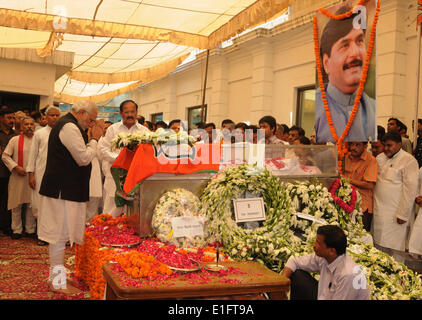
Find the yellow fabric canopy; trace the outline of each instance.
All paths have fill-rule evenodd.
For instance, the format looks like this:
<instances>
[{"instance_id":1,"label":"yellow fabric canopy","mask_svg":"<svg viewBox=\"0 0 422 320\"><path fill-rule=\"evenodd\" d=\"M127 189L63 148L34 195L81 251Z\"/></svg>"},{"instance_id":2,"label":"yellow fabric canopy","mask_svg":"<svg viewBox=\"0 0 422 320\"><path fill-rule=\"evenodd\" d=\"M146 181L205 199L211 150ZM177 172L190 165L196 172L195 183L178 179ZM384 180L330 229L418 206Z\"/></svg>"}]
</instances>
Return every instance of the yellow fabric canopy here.
<instances>
[{"instance_id":1,"label":"yellow fabric canopy","mask_svg":"<svg viewBox=\"0 0 422 320\"><path fill-rule=\"evenodd\" d=\"M75 101L79 96L89 97L97 101L107 96L136 88L135 83L155 81L173 71L195 49L211 49L239 33L283 14L293 0L202 0L198 1L186 0L0 0L0 47L36 48L39 55L45 57L53 54L55 50L75 52L73 69L56 82L55 93L64 102ZM106 87L108 91L102 92Z\"/></svg>"}]
</instances>

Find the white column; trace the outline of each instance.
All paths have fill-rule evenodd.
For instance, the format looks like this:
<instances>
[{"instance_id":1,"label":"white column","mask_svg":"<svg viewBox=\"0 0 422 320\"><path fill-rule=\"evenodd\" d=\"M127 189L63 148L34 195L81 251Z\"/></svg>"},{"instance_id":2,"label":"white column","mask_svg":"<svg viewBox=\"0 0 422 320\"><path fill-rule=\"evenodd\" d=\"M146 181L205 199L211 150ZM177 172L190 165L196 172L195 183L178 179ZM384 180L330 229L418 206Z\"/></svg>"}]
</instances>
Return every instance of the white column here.
<instances>
[{"instance_id":1,"label":"white column","mask_svg":"<svg viewBox=\"0 0 422 320\"><path fill-rule=\"evenodd\" d=\"M405 19L406 1L398 0L385 0L383 2L377 29L377 44L376 48L377 54L377 106L378 124L386 128L388 118L392 117L396 117L409 124L411 123L413 113L405 105L407 100L406 93L406 74L407 44L405 32L406 26ZM408 131L412 130L408 124Z\"/></svg>"},{"instance_id":2,"label":"white column","mask_svg":"<svg viewBox=\"0 0 422 320\"><path fill-rule=\"evenodd\" d=\"M176 85L176 80L174 76L170 75L169 75L166 80L167 84L166 87L165 85L166 91L162 93L165 98L165 99L163 106L163 120L168 122L172 120L177 118L177 108Z\"/></svg>"},{"instance_id":3,"label":"white column","mask_svg":"<svg viewBox=\"0 0 422 320\"><path fill-rule=\"evenodd\" d=\"M207 122L214 122L218 128L223 119L227 117L228 105L228 77L227 73L228 67L228 63L226 57L220 54L220 52L216 52L216 54L210 60L209 68L212 68L212 78L207 82L212 86L212 90L210 95L206 94L206 101L211 101L208 105L207 118ZM210 71L208 74L210 75Z\"/></svg>"},{"instance_id":4,"label":"white column","mask_svg":"<svg viewBox=\"0 0 422 320\"><path fill-rule=\"evenodd\" d=\"M271 112L273 101L273 50L270 39L260 39L254 43L250 50L252 54L253 67L252 74L252 97L250 113L250 119L251 123L258 123L259 119L263 116L272 114Z\"/></svg>"}]
</instances>

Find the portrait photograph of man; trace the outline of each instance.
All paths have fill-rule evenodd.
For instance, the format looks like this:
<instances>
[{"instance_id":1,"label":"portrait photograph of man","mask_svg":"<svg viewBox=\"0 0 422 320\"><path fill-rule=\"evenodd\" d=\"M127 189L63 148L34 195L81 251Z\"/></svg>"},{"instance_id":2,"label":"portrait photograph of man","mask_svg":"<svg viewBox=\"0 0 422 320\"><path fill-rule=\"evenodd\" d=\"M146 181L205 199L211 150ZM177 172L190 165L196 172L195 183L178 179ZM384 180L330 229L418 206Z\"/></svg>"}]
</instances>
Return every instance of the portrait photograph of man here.
<instances>
[{"instance_id":1,"label":"portrait photograph of man","mask_svg":"<svg viewBox=\"0 0 422 320\"><path fill-rule=\"evenodd\" d=\"M338 20L330 18L320 12L317 15L318 23L321 69L327 101L334 127L339 138L343 133L352 113L362 76L365 61L367 57L367 50L370 32L376 6L376 0L368 0L365 6L354 7L355 1L349 1L327 9L331 13L337 15L343 14L354 8L354 13L349 18ZM376 115L375 72L375 49L373 49L367 79L354 120L344 141L376 141ZM316 142L335 142L330 129L319 83L317 79L315 122Z\"/></svg>"}]
</instances>

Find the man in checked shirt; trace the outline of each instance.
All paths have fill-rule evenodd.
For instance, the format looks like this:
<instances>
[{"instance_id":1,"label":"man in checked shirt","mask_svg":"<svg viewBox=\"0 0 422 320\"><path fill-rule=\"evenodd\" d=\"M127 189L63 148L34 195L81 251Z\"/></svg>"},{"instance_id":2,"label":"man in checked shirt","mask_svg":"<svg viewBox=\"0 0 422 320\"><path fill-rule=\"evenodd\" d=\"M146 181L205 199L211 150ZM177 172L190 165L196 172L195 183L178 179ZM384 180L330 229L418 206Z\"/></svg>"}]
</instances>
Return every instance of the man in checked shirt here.
<instances>
[{"instance_id":1,"label":"man in checked shirt","mask_svg":"<svg viewBox=\"0 0 422 320\"><path fill-rule=\"evenodd\" d=\"M340 227L333 225L325 225L318 228L316 239L313 244L314 248L314 253L299 257L290 257L281 274L291 279L291 291L290 300L369 300L369 291L367 287L365 273L346 253L347 239L343 231ZM319 283L308 272L320 272L320 277Z\"/></svg>"}]
</instances>

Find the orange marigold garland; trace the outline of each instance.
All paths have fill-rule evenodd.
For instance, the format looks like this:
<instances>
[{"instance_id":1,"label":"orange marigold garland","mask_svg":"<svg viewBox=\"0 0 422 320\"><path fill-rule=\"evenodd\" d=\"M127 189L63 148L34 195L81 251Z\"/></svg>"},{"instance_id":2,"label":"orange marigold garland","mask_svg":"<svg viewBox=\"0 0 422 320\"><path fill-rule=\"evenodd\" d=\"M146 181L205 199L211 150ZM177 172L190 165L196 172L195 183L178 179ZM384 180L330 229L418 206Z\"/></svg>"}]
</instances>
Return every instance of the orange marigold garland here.
<instances>
[{"instance_id":1,"label":"orange marigold garland","mask_svg":"<svg viewBox=\"0 0 422 320\"><path fill-rule=\"evenodd\" d=\"M380 9L380 1L378 0L375 14L371 30L367 53L364 65L359 87L351 115L343 132L339 138L335 129L332 119L323 82L322 67L318 36L318 28L316 15L313 19L314 39L314 44L319 85L324 108L330 130L338 149L339 169L340 174L342 174L343 159L347 151L344 141L350 130L352 124L357 113L367 77L375 39L376 31L376 26L378 21ZM353 13L354 9L340 15L336 15L329 12L326 9L322 8L317 10L332 19L339 20L349 18ZM361 5L365 3L365 0L360 0L357 5Z\"/></svg>"},{"instance_id":2,"label":"orange marigold garland","mask_svg":"<svg viewBox=\"0 0 422 320\"><path fill-rule=\"evenodd\" d=\"M95 234L87 228L84 235L84 245L75 245L75 272L76 276L84 281L89 287L89 291L92 299L97 300L103 299L106 281L103 275L102 265L110 261L115 261L116 257L119 253L112 249L106 247L102 247ZM105 227L110 227L126 223L126 217L124 216L114 218L108 214L102 214L94 217L88 225L101 225Z\"/></svg>"},{"instance_id":3,"label":"orange marigold garland","mask_svg":"<svg viewBox=\"0 0 422 320\"><path fill-rule=\"evenodd\" d=\"M127 274L131 275L134 278L147 278L152 279L156 278L158 274L167 275L172 275L172 270L168 266L156 260L153 256L147 255L137 251L130 251L116 257L116 260Z\"/></svg>"},{"instance_id":4,"label":"orange marigold garland","mask_svg":"<svg viewBox=\"0 0 422 320\"><path fill-rule=\"evenodd\" d=\"M141 244L134 248L123 248L119 249L102 246L100 240L103 235L100 231L118 227L122 232L125 230L127 221L125 216L114 218L110 215L106 214L101 214L92 219L85 230L84 241L84 245L75 245L75 275L80 279L88 286L91 299L98 300L103 299L106 282L103 273L103 265L109 262L113 262L113 271L123 272L121 280L128 285L137 287L149 281L156 281L165 280L178 275L170 269L169 265L179 267L179 263L184 266L185 261L191 259L202 262L211 262L216 260L216 249L210 246L203 248L177 248L173 245L166 245L155 239L144 240ZM220 260L225 261L230 260L225 253Z\"/></svg>"},{"instance_id":5,"label":"orange marigold garland","mask_svg":"<svg viewBox=\"0 0 422 320\"><path fill-rule=\"evenodd\" d=\"M102 247L96 238L88 232L86 232L84 238L84 245L75 245L75 256L76 276L84 281L89 287L90 299L99 300L103 299L106 281L103 275L102 266L107 262L115 260L116 253L111 249Z\"/></svg>"}]
</instances>

